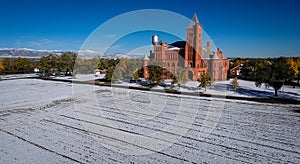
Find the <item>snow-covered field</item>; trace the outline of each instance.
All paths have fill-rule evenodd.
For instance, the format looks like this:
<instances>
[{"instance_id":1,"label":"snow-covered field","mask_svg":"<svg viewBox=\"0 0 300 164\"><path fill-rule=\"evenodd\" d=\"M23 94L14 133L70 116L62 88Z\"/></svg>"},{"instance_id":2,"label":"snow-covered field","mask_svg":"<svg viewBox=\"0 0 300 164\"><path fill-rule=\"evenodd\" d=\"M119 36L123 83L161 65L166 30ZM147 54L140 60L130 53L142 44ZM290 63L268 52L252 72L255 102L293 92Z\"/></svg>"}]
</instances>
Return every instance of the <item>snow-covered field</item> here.
<instances>
[{"instance_id":1,"label":"snow-covered field","mask_svg":"<svg viewBox=\"0 0 300 164\"><path fill-rule=\"evenodd\" d=\"M271 104L243 101L243 102L209 98L185 96L97 86L28 79L0 81L0 88L1 92L0 99L0 163L128 163L132 162L137 163L243 163L300 163L300 105L284 104ZM184 89L189 90L188 85ZM243 86L241 80L239 85Z\"/></svg>"}]
</instances>

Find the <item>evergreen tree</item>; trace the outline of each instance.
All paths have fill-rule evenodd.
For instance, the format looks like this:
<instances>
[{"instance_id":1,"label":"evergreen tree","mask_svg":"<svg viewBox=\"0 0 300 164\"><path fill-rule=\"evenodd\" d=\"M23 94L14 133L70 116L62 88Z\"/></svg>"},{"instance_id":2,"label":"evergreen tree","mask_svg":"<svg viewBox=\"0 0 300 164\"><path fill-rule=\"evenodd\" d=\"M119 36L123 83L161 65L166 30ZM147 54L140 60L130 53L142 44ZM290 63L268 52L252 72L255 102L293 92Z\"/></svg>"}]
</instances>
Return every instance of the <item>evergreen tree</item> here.
<instances>
[{"instance_id":1,"label":"evergreen tree","mask_svg":"<svg viewBox=\"0 0 300 164\"><path fill-rule=\"evenodd\" d=\"M178 83L179 88L180 88L182 84L186 83L187 79L187 72L184 68L180 67L179 67L177 71L175 72L175 76L173 78L172 84L173 82L173 84Z\"/></svg>"},{"instance_id":2,"label":"evergreen tree","mask_svg":"<svg viewBox=\"0 0 300 164\"><path fill-rule=\"evenodd\" d=\"M157 65L148 65L147 68L148 66L149 79L151 82L160 83L162 79L163 71L162 67L161 67Z\"/></svg>"},{"instance_id":3,"label":"evergreen tree","mask_svg":"<svg viewBox=\"0 0 300 164\"><path fill-rule=\"evenodd\" d=\"M100 59L98 63L98 69L102 70L107 69L108 69L109 66L108 59Z\"/></svg>"},{"instance_id":4,"label":"evergreen tree","mask_svg":"<svg viewBox=\"0 0 300 164\"><path fill-rule=\"evenodd\" d=\"M140 74L139 69L137 69L133 72L132 77L134 80L139 80L140 79L139 74L139 72Z\"/></svg>"},{"instance_id":5,"label":"evergreen tree","mask_svg":"<svg viewBox=\"0 0 300 164\"><path fill-rule=\"evenodd\" d=\"M201 88L205 88L205 92L206 91L206 87L212 84L211 83L210 75L211 74L208 73L201 75L199 88L200 87Z\"/></svg>"},{"instance_id":6,"label":"evergreen tree","mask_svg":"<svg viewBox=\"0 0 300 164\"><path fill-rule=\"evenodd\" d=\"M236 90L239 86L238 80L236 76L231 83L234 89Z\"/></svg>"}]
</instances>

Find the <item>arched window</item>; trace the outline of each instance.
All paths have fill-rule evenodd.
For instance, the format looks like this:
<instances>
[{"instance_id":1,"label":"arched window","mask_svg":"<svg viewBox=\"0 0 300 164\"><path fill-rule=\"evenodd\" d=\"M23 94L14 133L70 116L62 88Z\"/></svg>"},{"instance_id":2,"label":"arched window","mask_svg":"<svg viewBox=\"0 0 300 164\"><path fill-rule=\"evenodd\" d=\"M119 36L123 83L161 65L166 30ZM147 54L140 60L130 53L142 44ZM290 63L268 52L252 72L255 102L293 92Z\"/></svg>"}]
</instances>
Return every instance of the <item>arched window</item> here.
<instances>
[{"instance_id":1,"label":"arched window","mask_svg":"<svg viewBox=\"0 0 300 164\"><path fill-rule=\"evenodd\" d=\"M175 67L175 63L172 63L172 67Z\"/></svg>"}]
</instances>

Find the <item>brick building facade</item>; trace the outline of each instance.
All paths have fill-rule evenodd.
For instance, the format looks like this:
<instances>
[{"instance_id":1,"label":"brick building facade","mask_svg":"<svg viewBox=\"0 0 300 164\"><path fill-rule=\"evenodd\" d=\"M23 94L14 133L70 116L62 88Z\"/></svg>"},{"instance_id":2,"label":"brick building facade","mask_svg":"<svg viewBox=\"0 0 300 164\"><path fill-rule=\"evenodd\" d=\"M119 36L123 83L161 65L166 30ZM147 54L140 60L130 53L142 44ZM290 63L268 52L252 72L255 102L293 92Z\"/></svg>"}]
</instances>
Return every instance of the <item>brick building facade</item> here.
<instances>
[{"instance_id":1,"label":"brick building facade","mask_svg":"<svg viewBox=\"0 0 300 164\"><path fill-rule=\"evenodd\" d=\"M229 67L229 60L223 57L223 53L220 49L214 50L211 47L211 43L207 42L205 46L203 46L202 41L202 26L199 22L196 14L195 13L186 31L186 41L180 41L170 44L166 42L162 41L158 41L158 35L152 35L152 43L154 47L154 53L151 52L149 58L146 54L144 61L144 77L148 78L147 65L149 61L154 61L160 63L169 71L175 74L176 70L181 67L187 70L187 78L190 80L198 80L202 74L209 72L211 76L211 80L216 81L221 81L227 79L227 74Z\"/></svg>"}]
</instances>

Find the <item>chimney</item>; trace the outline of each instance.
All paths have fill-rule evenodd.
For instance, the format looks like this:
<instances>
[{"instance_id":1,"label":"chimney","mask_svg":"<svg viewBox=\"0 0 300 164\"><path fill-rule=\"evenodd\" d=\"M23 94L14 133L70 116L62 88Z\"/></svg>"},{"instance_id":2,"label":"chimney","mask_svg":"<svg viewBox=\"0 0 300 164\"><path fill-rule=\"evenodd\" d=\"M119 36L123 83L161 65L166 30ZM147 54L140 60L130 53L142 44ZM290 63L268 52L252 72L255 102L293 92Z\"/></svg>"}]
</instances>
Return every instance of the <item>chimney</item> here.
<instances>
[{"instance_id":1,"label":"chimney","mask_svg":"<svg viewBox=\"0 0 300 164\"><path fill-rule=\"evenodd\" d=\"M221 48L217 48L217 52L219 59L222 59L223 57L223 52L219 49Z\"/></svg>"},{"instance_id":2,"label":"chimney","mask_svg":"<svg viewBox=\"0 0 300 164\"><path fill-rule=\"evenodd\" d=\"M208 40L207 42L207 48L210 48L211 46L211 44Z\"/></svg>"}]
</instances>

